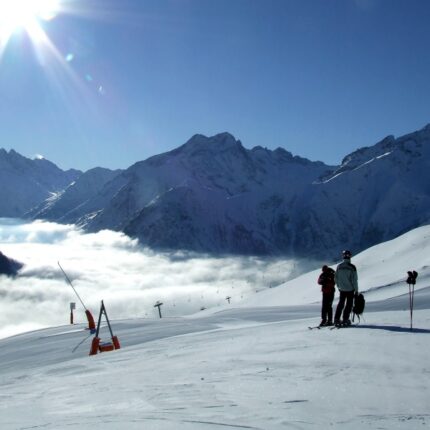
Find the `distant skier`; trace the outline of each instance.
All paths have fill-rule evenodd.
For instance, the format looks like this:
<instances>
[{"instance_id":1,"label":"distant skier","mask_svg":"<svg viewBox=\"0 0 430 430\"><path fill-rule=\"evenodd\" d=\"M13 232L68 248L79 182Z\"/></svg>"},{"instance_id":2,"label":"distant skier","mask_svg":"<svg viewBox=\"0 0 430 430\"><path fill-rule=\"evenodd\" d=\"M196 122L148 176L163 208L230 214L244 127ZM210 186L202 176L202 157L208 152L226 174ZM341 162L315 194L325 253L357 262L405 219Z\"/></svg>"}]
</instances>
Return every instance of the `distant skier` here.
<instances>
[{"instance_id":1,"label":"distant skier","mask_svg":"<svg viewBox=\"0 0 430 430\"><path fill-rule=\"evenodd\" d=\"M338 265L335 274L335 281L340 293L339 301L336 310L334 322L336 326L348 326L352 324L349 318L353 306L354 298L354 294L358 294L358 280L357 269L351 262L351 251L345 250L342 255L343 257L343 262ZM342 322L341 318L342 315Z\"/></svg>"},{"instance_id":2,"label":"distant skier","mask_svg":"<svg viewBox=\"0 0 430 430\"><path fill-rule=\"evenodd\" d=\"M335 271L331 268L326 265L322 266L322 271L318 278L318 284L321 285L322 297L321 320L320 326L332 326L333 322L332 313L333 315L332 306L333 302L335 293Z\"/></svg>"}]
</instances>

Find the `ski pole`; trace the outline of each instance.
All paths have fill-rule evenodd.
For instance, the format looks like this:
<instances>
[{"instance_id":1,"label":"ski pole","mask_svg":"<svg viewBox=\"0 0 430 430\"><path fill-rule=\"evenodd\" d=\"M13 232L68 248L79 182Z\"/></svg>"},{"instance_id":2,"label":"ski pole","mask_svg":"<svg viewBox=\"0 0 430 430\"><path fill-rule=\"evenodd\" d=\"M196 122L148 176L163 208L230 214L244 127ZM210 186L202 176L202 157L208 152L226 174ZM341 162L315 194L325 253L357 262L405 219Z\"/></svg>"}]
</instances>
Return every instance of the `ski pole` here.
<instances>
[{"instance_id":1,"label":"ski pole","mask_svg":"<svg viewBox=\"0 0 430 430\"><path fill-rule=\"evenodd\" d=\"M408 284L409 290L409 312L411 316L411 331L412 329L412 284Z\"/></svg>"},{"instance_id":2,"label":"ski pole","mask_svg":"<svg viewBox=\"0 0 430 430\"><path fill-rule=\"evenodd\" d=\"M413 320L413 314L414 298L414 284L412 284L411 302L411 331L413 328L412 322Z\"/></svg>"},{"instance_id":3,"label":"ski pole","mask_svg":"<svg viewBox=\"0 0 430 430\"><path fill-rule=\"evenodd\" d=\"M413 270L407 272L408 276L406 283L407 282L409 289L410 312L410 320L411 318L410 324L410 328L412 331L413 327L413 316L414 296L414 288L418 274L415 270Z\"/></svg>"}]
</instances>

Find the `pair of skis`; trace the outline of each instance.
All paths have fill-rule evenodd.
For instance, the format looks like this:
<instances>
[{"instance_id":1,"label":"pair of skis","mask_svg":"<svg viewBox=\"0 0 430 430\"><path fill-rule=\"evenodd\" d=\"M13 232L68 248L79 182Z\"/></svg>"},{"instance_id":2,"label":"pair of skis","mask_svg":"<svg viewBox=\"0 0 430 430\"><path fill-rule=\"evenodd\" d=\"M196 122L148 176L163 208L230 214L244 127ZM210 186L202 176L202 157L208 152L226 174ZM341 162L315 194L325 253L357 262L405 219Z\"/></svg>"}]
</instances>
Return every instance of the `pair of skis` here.
<instances>
[{"instance_id":1,"label":"pair of skis","mask_svg":"<svg viewBox=\"0 0 430 430\"><path fill-rule=\"evenodd\" d=\"M339 329L346 328L354 327L355 325L350 324L348 325L335 325L331 327L331 330L335 329Z\"/></svg>"},{"instance_id":2,"label":"pair of skis","mask_svg":"<svg viewBox=\"0 0 430 430\"><path fill-rule=\"evenodd\" d=\"M310 330L328 328L331 330L345 328L354 327L354 325L341 325L337 326L335 325L327 326L323 326L317 325L319 326L309 326L308 329Z\"/></svg>"},{"instance_id":3,"label":"pair of skis","mask_svg":"<svg viewBox=\"0 0 430 430\"><path fill-rule=\"evenodd\" d=\"M316 326L309 326L308 329L312 330L317 329L330 328L334 327L333 325L329 326L323 325L320 325Z\"/></svg>"}]
</instances>

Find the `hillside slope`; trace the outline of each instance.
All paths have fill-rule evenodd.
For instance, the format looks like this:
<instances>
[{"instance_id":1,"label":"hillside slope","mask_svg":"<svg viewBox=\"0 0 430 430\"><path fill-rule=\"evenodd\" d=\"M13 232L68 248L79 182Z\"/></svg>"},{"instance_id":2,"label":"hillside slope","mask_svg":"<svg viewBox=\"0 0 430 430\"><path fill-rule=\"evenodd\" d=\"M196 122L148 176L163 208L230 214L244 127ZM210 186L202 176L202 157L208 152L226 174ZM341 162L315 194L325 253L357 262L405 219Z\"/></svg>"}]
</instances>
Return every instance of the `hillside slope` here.
<instances>
[{"instance_id":1,"label":"hillside slope","mask_svg":"<svg viewBox=\"0 0 430 430\"><path fill-rule=\"evenodd\" d=\"M428 401L430 390L427 382L430 329L430 268L419 259L429 251L429 226L409 233L403 239L379 245L356 256L355 261L359 267L362 286L369 286L366 295L371 308L357 327L338 329L307 330L319 321L319 304L305 305L309 300L298 289L311 290L311 285L289 283L255 295L259 305L237 308L227 306L221 311L208 310L187 318L142 319L111 321L114 333L120 339L121 349L89 357L90 340L82 325L44 329L0 340L0 425L3 430L30 428L96 430L106 429L197 430L203 429L214 430L220 427L263 430L330 428L337 430L374 429L414 429L429 426ZM394 279L413 265L419 270L413 331L409 329L410 317L403 276L393 284ZM104 341L110 341L105 319L100 335ZM299 306L280 306L288 300L303 304Z\"/></svg>"}]
</instances>

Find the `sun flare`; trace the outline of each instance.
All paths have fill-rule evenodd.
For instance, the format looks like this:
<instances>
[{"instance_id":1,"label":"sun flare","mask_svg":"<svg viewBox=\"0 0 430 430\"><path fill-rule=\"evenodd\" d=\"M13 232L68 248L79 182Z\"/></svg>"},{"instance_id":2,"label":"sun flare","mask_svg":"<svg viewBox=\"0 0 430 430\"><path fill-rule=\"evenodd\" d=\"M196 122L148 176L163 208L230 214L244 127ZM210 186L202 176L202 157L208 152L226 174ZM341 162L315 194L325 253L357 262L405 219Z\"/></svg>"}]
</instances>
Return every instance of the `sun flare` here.
<instances>
[{"instance_id":1,"label":"sun flare","mask_svg":"<svg viewBox=\"0 0 430 430\"><path fill-rule=\"evenodd\" d=\"M64 52L57 46L55 38L69 39L68 35L64 33L62 25L50 25L49 21L64 19L63 23L72 17L77 17L97 19L101 16L106 16L106 12L102 12L97 1L79 0L0 0L0 65L6 64L11 68L16 68L26 65L31 64L41 68L51 84L61 91L61 94L66 94L65 88L71 88L68 84L72 83L73 87L72 93L86 97L87 83L76 71L72 63L77 53L70 50ZM96 85L98 95L105 95L105 89L100 83ZM32 49L28 49L29 41ZM87 72L84 76L90 76ZM75 45L80 46L79 44L69 43Z\"/></svg>"},{"instance_id":2,"label":"sun flare","mask_svg":"<svg viewBox=\"0 0 430 430\"><path fill-rule=\"evenodd\" d=\"M41 30L39 22L52 20L59 12L59 0L0 0L0 44L5 46L13 33L19 30L24 30L31 36Z\"/></svg>"},{"instance_id":3,"label":"sun flare","mask_svg":"<svg viewBox=\"0 0 430 430\"><path fill-rule=\"evenodd\" d=\"M59 4L58 0L0 0L0 26L12 28L14 30L18 28L26 28L31 23L38 20L51 20L56 16L59 10Z\"/></svg>"}]
</instances>

